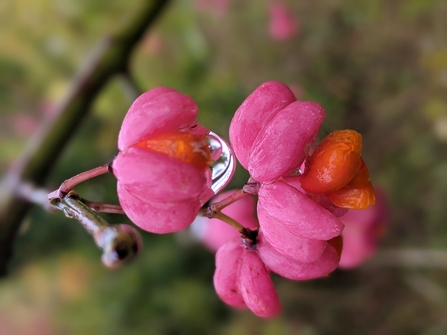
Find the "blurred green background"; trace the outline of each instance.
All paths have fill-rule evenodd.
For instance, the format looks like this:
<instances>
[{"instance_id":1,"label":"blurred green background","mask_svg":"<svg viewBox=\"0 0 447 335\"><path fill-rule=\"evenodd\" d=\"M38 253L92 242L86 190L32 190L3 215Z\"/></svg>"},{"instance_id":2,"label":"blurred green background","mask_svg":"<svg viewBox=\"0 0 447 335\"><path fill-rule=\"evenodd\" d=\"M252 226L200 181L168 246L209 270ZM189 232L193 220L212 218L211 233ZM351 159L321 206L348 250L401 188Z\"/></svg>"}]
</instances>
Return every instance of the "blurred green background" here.
<instances>
[{"instance_id":1,"label":"blurred green background","mask_svg":"<svg viewBox=\"0 0 447 335\"><path fill-rule=\"evenodd\" d=\"M290 85L301 99L319 102L328 111L322 133L344 128L356 129L364 135L363 157L369 166L373 182L386 190L392 211L382 249L415 248L427 251L447 249L447 3L441 0L371 0L283 1L299 24L298 34L288 41L276 41L269 34L269 0L229 1L227 10L216 10L216 1L174 0L134 51L131 62L131 72L139 86L145 90L158 86L168 86L194 97L200 108L199 122L228 139L228 126L234 112L247 95L264 81L277 80ZM286 312L274 320L260 320L249 312L229 309L216 297L212 283L214 256L192 240L187 232L156 237L144 232L144 251L134 263L116 271L105 270L100 261L100 255L91 238L76 221L67 219L60 213L49 214L35 207L22 226L16 245L9 276L0 281L0 334L263 334L447 334L447 268L441 264L420 267L396 263L391 267L372 261L353 271L337 271L326 278L309 282L296 282L273 277ZM52 107L60 101L73 77L101 36L108 33L138 1L110 0L0 0L0 173L6 171L42 120L51 116ZM64 180L78 173L111 161L116 153L116 141L121 121L132 101L126 93L123 83L118 78L111 81L98 97L88 118L64 152L48 182L48 189L55 189ZM116 203L115 180L109 175L82 184L76 189L85 198ZM241 187L248 177L240 167L229 188ZM109 222L129 222L123 216L105 216Z\"/></svg>"}]
</instances>

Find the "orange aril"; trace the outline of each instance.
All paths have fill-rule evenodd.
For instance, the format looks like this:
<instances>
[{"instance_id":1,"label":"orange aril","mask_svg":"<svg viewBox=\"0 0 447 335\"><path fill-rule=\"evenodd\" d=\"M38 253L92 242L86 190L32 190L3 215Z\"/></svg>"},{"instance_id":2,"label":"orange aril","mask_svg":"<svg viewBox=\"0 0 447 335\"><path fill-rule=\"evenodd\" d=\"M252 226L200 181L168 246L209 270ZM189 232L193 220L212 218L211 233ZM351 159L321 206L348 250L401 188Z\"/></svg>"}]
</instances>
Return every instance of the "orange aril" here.
<instances>
[{"instance_id":1,"label":"orange aril","mask_svg":"<svg viewBox=\"0 0 447 335\"><path fill-rule=\"evenodd\" d=\"M352 179L349 182L346 186L346 187L353 188L360 188L365 187L368 183L370 179L369 176L369 172L367 166L363 160L362 158L361 161L361 165L359 169Z\"/></svg>"},{"instance_id":2,"label":"orange aril","mask_svg":"<svg viewBox=\"0 0 447 335\"><path fill-rule=\"evenodd\" d=\"M375 204L375 193L371 182L368 182L366 185L360 188L351 188L347 186L339 190L332 193L327 194L328 197L333 204L337 206L342 208L355 209L364 209Z\"/></svg>"},{"instance_id":3,"label":"orange aril","mask_svg":"<svg viewBox=\"0 0 447 335\"><path fill-rule=\"evenodd\" d=\"M326 194L332 203L337 206L342 208L357 209L363 209L375 204L375 196L373 187L369 179L369 172L367 167L361 156L362 138L360 134L352 130L340 130L329 134L315 149L309 158L307 164L304 174L300 178L301 186L306 192L313 193L321 193Z\"/></svg>"},{"instance_id":4,"label":"orange aril","mask_svg":"<svg viewBox=\"0 0 447 335\"><path fill-rule=\"evenodd\" d=\"M205 135L194 135L187 132L168 132L164 133L152 134L149 138L143 140L136 144L136 146L142 148L165 154L169 156L188 163L200 169L208 168L211 161L211 155L209 146Z\"/></svg>"}]
</instances>

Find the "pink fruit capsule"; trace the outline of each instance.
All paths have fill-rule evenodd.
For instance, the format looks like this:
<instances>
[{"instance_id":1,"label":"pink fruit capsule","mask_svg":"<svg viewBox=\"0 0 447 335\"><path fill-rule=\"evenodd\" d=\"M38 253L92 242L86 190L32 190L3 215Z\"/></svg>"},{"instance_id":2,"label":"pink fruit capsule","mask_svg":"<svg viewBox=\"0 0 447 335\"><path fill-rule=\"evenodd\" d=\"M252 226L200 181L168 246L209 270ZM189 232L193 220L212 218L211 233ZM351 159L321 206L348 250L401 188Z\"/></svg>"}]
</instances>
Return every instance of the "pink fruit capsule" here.
<instances>
[{"instance_id":1,"label":"pink fruit capsule","mask_svg":"<svg viewBox=\"0 0 447 335\"><path fill-rule=\"evenodd\" d=\"M285 84L278 82L273 81L264 83L248 96L235 113L230 125L229 134L231 143L238 160L245 169L248 169L249 159L253 144L260 131L266 126L277 113L296 100L290 89Z\"/></svg>"},{"instance_id":2,"label":"pink fruit capsule","mask_svg":"<svg viewBox=\"0 0 447 335\"><path fill-rule=\"evenodd\" d=\"M123 121L118 140L119 153L112 164L113 172L118 181L118 196L124 211L135 224L147 231L157 233L167 233L182 230L192 223L200 208L214 193L211 188L211 172L210 168L211 156L209 145L205 137L210 131L196 123L198 108L194 101L189 97L169 88L161 87L150 90L138 97L130 108Z\"/></svg>"}]
</instances>

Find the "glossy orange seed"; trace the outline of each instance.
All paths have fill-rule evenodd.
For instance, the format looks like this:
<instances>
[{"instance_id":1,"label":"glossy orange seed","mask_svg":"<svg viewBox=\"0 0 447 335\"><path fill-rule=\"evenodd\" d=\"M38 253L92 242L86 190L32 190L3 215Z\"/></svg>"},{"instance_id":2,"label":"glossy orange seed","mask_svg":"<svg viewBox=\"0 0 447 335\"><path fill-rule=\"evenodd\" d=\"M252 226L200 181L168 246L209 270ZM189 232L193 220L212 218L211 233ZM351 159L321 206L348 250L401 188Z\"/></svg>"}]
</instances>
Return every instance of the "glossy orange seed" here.
<instances>
[{"instance_id":1,"label":"glossy orange seed","mask_svg":"<svg viewBox=\"0 0 447 335\"><path fill-rule=\"evenodd\" d=\"M362 166L361 152L362 142L362 136L357 132L353 130L342 130L335 131L322 140L308 159L308 163L304 173L300 179L301 184L303 189L310 193L326 193L333 192L345 186L354 176Z\"/></svg>"}]
</instances>

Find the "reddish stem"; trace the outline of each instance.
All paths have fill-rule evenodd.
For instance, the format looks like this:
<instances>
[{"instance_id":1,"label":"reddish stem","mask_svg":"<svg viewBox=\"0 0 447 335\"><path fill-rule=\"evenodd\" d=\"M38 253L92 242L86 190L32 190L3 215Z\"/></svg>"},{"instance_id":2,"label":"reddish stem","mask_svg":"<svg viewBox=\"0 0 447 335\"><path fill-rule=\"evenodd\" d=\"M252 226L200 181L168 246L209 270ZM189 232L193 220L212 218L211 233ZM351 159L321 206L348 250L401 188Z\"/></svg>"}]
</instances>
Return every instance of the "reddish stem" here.
<instances>
[{"instance_id":1,"label":"reddish stem","mask_svg":"<svg viewBox=\"0 0 447 335\"><path fill-rule=\"evenodd\" d=\"M112 171L111 170L110 165L106 164L87 171L81 173L73 177L66 180L60 185L59 189L48 194L48 197L50 200L56 198L64 199L64 198L68 193L70 191L77 185L83 182L96 177Z\"/></svg>"},{"instance_id":2,"label":"reddish stem","mask_svg":"<svg viewBox=\"0 0 447 335\"><path fill-rule=\"evenodd\" d=\"M201 213L204 216L211 218L216 218L227 223L242 234L246 234L247 230L244 226L237 221L225 214L221 212L224 208L228 206L249 194L257 194L259 187L259 183L254 180L250 178L248 182L247 182L242 189L237 191L231 195L222 200L218 202L214 203Z\"/></svg>"},{"instance_id":3,"label":"reddish stem","mask_svg":"<svg viewBox=\"0 0 447 335\"><path fill-rule=\"evenodd\" d=\"M222 209L226 207L240 199L248 194L249 193L245 193L243 189L241 189L221 201L214 203L208 208L208 212L210 211L216 213L221 212Z\"/></svg>"}]
</instances>

